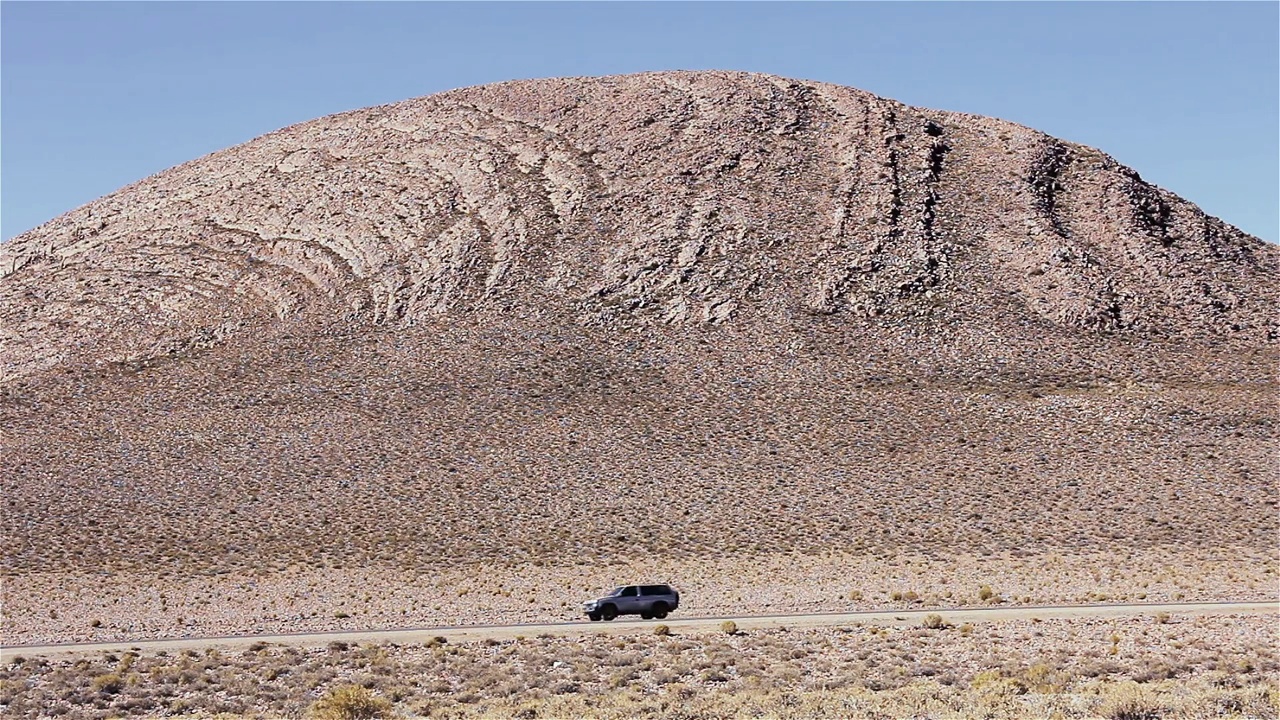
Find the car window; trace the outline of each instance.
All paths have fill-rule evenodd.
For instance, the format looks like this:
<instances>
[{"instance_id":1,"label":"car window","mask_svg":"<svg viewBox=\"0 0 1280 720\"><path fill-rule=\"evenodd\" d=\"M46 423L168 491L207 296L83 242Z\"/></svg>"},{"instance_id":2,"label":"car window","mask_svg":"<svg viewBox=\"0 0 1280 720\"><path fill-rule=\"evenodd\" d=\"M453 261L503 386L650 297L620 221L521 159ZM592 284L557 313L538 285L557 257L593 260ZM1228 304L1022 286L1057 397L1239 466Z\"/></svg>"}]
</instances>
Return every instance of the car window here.
<instances>
[{"instance_id":1,"label":"car window","mask_svg":"<svg viewBox=\"0 0 1280 720\"><path fill-rule=\"evenodd\" d=\"M623 591L627 589L626 587L617 587L608 594L608 597L617 597L622 595Z\"/></svg>"},{"instance_id":2,"label":"car window","mask_svg":"<svg viewBox=\"0 0 1280 720\"><path fill-rule=\"evenodd\" d=\"M663 585L652 585L648 586L643 586L641 591L643 595L662 595L669 594L669 589Z\"/></svg>"},{"instance_id":3,"label":"car window","mask_svg":"<svg viewBox=\"0 0 1280 720\"><path fill-rule=\"evenodd\" d=\"M620 594L621 597L632 597L637 595L637 588L633 586L629 586L622 589L622 592Z\"/></svg>"}]
</instances>

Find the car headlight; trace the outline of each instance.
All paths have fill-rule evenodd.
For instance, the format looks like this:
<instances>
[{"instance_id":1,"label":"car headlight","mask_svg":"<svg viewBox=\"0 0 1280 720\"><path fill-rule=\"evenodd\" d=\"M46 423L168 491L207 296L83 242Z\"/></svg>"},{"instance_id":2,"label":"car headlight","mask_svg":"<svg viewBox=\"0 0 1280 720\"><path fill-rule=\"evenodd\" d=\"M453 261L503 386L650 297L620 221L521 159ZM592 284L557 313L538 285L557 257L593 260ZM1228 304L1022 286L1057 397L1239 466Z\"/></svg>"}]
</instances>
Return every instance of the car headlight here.
<instances>
[{"instance_id":1,"label":"car headlight","mask_svg":"<svg viewBox=\"0 0 1280 720\"><path fill-rule=\"evenodd\" d=\"M594 610L597 605L597 601L589 601L584 604L584 609L589 610Z\"/></svg>"}]
</instances>

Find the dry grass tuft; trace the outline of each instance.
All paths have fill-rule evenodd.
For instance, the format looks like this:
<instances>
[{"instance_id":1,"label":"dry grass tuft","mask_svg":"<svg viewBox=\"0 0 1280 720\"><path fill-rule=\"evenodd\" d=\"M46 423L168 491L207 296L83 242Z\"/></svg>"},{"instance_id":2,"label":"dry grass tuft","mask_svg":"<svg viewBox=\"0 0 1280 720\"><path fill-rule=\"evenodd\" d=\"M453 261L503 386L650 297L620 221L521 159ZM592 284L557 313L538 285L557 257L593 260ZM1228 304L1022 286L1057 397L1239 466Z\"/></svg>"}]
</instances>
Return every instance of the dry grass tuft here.
<instances>
[{"instance_id":1,"label":"dry grass tuft","mask_svg":"<svg viewBox=\"0 0 1280 720\"><path fill-rule=\"evenodd\" d=\"M369 720L390 717L394 706L389 700L376 696L369 689L356 685L342 685L330 689L325 695L314 703L308 710L308 717L318 720Z\"/></svg>"},{"instance_id":2,"label":"dry grass tuft","mask_svg":"<svg viewBox=\"0 0 1280 720\"><path fill-rule=\"evenodd\" d=\"M942 616L936 613L928 613L922 621L923 628L932 629L941 629L950 627L944 620Z\"/></svg>"}]
</instances>

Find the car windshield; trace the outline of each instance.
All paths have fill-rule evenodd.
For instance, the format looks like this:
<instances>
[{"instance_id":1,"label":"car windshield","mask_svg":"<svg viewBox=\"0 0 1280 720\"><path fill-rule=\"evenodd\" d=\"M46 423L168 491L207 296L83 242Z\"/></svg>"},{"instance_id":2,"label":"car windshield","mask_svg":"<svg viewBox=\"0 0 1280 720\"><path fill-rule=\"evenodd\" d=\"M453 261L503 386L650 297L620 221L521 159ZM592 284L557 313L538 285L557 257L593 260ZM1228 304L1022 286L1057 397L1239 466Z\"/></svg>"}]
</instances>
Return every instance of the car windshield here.
<instances>
[{"instance_id":1,"label":"car windshield","mask_svg":"<svg viewBox=\"0 0 1280 720\"><path fill-rule=\"evenodd\" d=\"M620 596L622 592L626 589L627 586L619 586L609 593L608 597L615 597Z\"/></svg>"}]
</instances>

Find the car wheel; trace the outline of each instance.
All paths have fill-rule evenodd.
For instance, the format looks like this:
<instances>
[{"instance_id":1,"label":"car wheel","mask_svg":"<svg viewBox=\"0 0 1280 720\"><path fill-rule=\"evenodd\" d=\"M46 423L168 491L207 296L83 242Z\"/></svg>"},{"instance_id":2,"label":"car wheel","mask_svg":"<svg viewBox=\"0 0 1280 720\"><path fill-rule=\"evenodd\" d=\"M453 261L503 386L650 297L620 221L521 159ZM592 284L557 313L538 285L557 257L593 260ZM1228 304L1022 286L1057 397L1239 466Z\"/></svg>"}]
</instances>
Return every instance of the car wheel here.
<instances>
[{"instance_id":1,"label":"car wheel","mask_svg":"<svg viewBox=\"0 0 1280 720\"><path fill-rule=\"evenodd\" d=\"M608 621L614 620L618 615L616 607L612 605L607 605L600 609L600 614L603 620Z\"/></svg>"},{"instance_id":2,"label":"car wheel","mask_svg":"<svg viewBox=\"0 0 1280 720\"><path fill-rule=\"evenodd\" d=\"M601 621L601 614L598 612L592 612L587 615L591 621Z\"/></svg>"},{"instance_id":3,"label":"car wheel","mask_svg":"<svg viewBox=\"0 0 1280 720\"><path fill-rule=\"evenodd\" d=\"M653 617L660 619L667 617L669 611L666 604L659 602L654 605L651 610Z\"/></svg>"},{"instance_id":4,"label":"car wheel","mask_svg":"<svg viewBox=\"0 0 1280 720\"><path fill-rule=\"evenodd\" d=\"M653 619L653 613L646 611L639 614L643 620L648 620Z\"/></svg>"}]
</instances>

